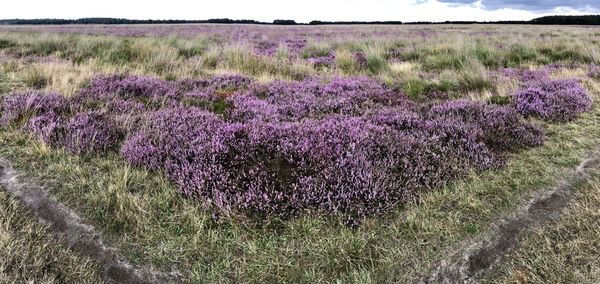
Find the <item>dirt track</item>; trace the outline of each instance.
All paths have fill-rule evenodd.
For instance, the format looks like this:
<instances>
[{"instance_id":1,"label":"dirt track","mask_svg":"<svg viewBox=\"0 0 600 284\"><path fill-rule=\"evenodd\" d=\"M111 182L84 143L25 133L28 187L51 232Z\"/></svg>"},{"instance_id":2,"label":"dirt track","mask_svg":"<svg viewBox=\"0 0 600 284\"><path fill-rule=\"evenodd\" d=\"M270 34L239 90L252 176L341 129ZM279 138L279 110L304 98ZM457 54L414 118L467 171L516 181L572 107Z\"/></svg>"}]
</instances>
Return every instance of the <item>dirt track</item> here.
<instances>
[{"instance_id":1,"label":"dirt track","mask_svg":"<svg viewBox=\"0 0 600 284\"><path fill-rule=\"evenodd\" d=\"M590 171L600 169L600 154L594 154L578 166L573 173L561 181L555 188L537 195L523 208L509 217L499 222L485 237L466 244L438 264L423 282L430 283L477 283L477 279L500 262L503 256L518 246L520 240L527 231L534 227L542 225L549 221L558 219L561 210L566 207L577 185L583 182L588 178Z\"/></svg>"},{"instance_id":2,"label":"dirt track","mask_svg":"<svg viewBox=\"0 0 600 284\"><path fill-rule=\"evenodd\" d=\"M103 268L102 275L103 279L110 283L180 283L178 273L161 273L148 268L133 267L117 253L116 249L109 247L103 242L101 234L91 226L84 223L81 218L72 211L49 197L45 189L35 184L19 181L18 172L14 170L7 160L0 158L0 185L13 196L19 199L27 208L31 210L40 221L48 225L55 236L73 250L83 255L96 260Z\"/></svg>"}]
</instances>

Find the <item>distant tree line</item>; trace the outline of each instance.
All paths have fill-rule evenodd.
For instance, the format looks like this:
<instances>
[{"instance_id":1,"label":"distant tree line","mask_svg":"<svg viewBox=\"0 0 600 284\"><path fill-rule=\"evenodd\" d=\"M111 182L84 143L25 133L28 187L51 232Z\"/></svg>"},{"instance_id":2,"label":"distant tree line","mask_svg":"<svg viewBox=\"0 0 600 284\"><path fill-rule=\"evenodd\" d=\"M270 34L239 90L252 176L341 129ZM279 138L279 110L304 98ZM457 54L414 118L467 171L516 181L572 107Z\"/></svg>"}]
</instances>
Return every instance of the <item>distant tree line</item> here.
<instances>
[{"instance_id":1,"label":"distant tree line","mask_svg":"<svg viewBox=\"0 0 600 284\"><path fill-rule=\"evenodd\" d=\"M531 21L532 24L551 25L600 25L600 15L585 15L581 16L549 16L537 18Z\"/></svg>"},{"instance_id":2,"label":"distant tree line","mask_svg":"<svg viewBox=\"0 0 600 284\"><path fill-rule=\"evenodd\" d=\"M600 25L600 15L564 16L556 15L558 16L547 16L534 19L530 21L498 21L482 22L472 21L416 22L412 22L404 23L400 21L321 21L317 20L307 23L297 23L293 20L278 19L271 22L263 22L252 20L234 20L226 18L202 20L138 20L115 18L92 18L70 19L8 19L0 20L0 25L55 25L78 24L179 24L202 23L227 24L251 24L274 25L353 25L376 24L394 25L409 24L529 24L552 25Z\"/></svg>"},{"instance_id":3,"label":"distant tree line","mask_svg":"<svg viewBox=\"0 0 600 284\"><path fill-rule=\"evenodd\" d=\"M397 25L403 24L403 22L399 21L321 21L316 20L309 22L309 25L355 25L374 24Z\"/></svg>"},{"instance_id":4,"label":"distant tree line","mask_svg":"<svg viewBox=\"0 0 600 284\"><path fill-rule=\"evenodd\" d=\"M79 19L8 19L0 20L0 24L7 25L55 25L78 24L179 24L202 23L229 24L269 24L269 23L252 20L234 20L226 18L202 20L137 20L117 18L83 18Z\"/></svg>"}]
</instances>

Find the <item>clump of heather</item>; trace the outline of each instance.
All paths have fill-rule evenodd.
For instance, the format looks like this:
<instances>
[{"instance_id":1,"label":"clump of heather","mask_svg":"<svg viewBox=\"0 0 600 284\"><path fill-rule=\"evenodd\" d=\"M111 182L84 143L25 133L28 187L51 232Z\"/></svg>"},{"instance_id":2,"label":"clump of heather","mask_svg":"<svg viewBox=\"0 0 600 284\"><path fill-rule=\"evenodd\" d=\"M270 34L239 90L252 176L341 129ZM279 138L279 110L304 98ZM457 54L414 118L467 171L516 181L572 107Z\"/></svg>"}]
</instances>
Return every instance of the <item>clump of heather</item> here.
<instances>
[{"instance_id":1,"label":"clump of heather","mask_svg":"<svg viewBox=\"0 0 600 284\"><path fill-rule=\"evenodd\" d=\"M214 76L206 80L206 86L213 89L220 90L224 90L229 91L242 89L248 87L253 81L248 77L237 74L225 74L221 75Z\"/></svg>"},{"instance_id":2,"label":"clump of heather","mask_svg":"<svg viewBox=\"0 0 600 284\"><path fill-rule=\"evenodd\" d=\"M510 77L514 77L527 84L533 82L545 81L549 80L549 72L552 69L546 68L538 70L521 69L513 68L505 68L501 69L501 73L505 76Z\"/></svg>"},{"instance_id":3,"label":"clump of heather","mask_svg":"<svg viewBox=\"0 0 600 284\"><path fill-rule=\"evenodd\" d=\"M507 106L500 106L479 102L464 100L456 100L434 105L427 111L427 116L431 118L440 119L455 119L457 123L476 127L480 133L482 139L489 148L498 151L512 151L524 148L541 145L545 138L543 130L539 127L529 123L524 122L522 118L516 110Z\"/></svg>"},{"instance_id":4,"label":"clump of heather","mask_svg":"<svg viewBox=\"0 0 600 284\"><path fill-rule=\"evenodd\" d=\"M68 121L64 128L65 134L62 143L66 150L74 154L103 153L117 148L121 141L123 135L113 120L102 113L94 112L78 113Z\"/></svg>"},{"instance_id":5,"label":"clump of heather","mask_svg":"<svg viewBox=\"0 0 600 284\"><path fill-rule=\"evenodd\" d=\"M266 85L254 88L250 93L240 96L235 96L231 98L233 106L229 117L237 121L256 118L275 120L282 120L292 121L304 118L317 118L333 114L360 115L372 109L384 106L406 106L410 104L404 95L385 86L373 79L365 77L355 78L335 78L327 82L320 78L312 78L298 82L276 81Z\"/></svg>"},{"instance_id":6,"label":"clump of heather","mask_svg":"<svg viewBox=\"0 0 600 284\"><path fill-rule=\"evenodd\" d=\"M358 66L362 69L368 68L367 67L367 65L368 63L366 54L363 52L355 52L354 54L353 52L353 57Z\"/></svg>"},{"instance_id":7,"label":"clump of heather","mask_svg":"<svg viewBox=\"0 0 600 284\"><path fill-rule=\"evenodd\" d=\"M310 57L307 59L313 66L318 67L326 67L331 68L335 66L335 54L332 52L330 52L323 56Z\"/></svg>"},{"instance_id":8,"label":"clump of heather","mask_svg":"<svg viewBox=\"0 0 600 284\"><path fill-rule=\"evenodd\" d=\"M3 97L0 109L2 114L0 120L1 124L8 125L14 123L22 123L27 122L29 118L38 115L43 115L60 114L68 110L68 106L64 97L57 93L48 93L31 92L27 93L21 93Z\"/></svg>"},{"instance_id":9,"label":"clump of heather","mask_svg":"<svg viewBox=\"0 0 600 284\"><path fill-rule=\"evenodd\" d=\"M179 105L182 99L189 99L191 94L225 92L231 92L248 87L253 81L249 78L244 76L232 74L227 74L204 79L184 80L177 82L169 81L148 77L121 75L99 76L93 79L89 85L78 92L72 99L72 105L79 111L91 111L101 109L112 113L141 112L145 110L155 110L165 107L175 107ZM198 96L191 95L197 99Z\"/></svg>"},{"instance_id":10,"label":"clump of heather","mask_svg":"<svg viewBox=\"0 0 600 284\"><path fill-rule=\"evenodd\" d=\"M158 111L152 116L146 129L131 136L123 145L122 154L130 163L164 171L179 187L185 195L198 197L226 212L236 211L250 214L290 216L300 211L309 209L355 216L362 216L389 208L401 200L404 190L400 180L391 178L395 170L395 156L387 155L388 147L402 144L386 138L391 132L388 128L375 125L359 118L331 118L323 120L308 120L302 123L282 123L256 122L244 124L224 122L211 114L195 108Z\"/></svg>"},{"instance_id":11,"label":"clump of heather","mask_svg":"<svg viewBox=\"0 0 600 284\"><path fill-rule=\"evenodd\" d=\"M182 159L186 157L185 151L188 151L191 147L190 143L199 142L207 142L203 147L210 147L206 140L213 136L212 132L222 128L223 122L211 113L195 107L164 109L150 113L143 126L136 132L131 134L123 144L121 152L128 162L134 165L144 166L154 170L161 170L168 164L175 163L177 159ZM201 141L197 139L205 139Z\"/></svg>"},{"instance_id":12,"label":"clump of heather","mask_svg":"<svg viewBox=\"0 0 600 284\"><path fill-rule=\"evenodd\" d=\"M126 110L129 104L136 104L135 110L148 108L153 109L165 105L171 106L176 104L181 94L175 82L168 81L150 77L119 75L111 75L107 76L99 76L92 79L89 85L83 88L72 98L74 107L81 111L91 111L101 109L118 112L122 110Z\"/></svg>"},{"instance_id":13,"label":"clump of heather","mask_svg":"<svg viewBox=\"0 0 600 284\"><path fill-rule=\"evenodd\" d=\"M304 49L307 43L307 39L300 39L297 38L293 39L288 39L284 40L284 44L287 49L289 54L294 57L297 57Z\"/></svg>"},{"instance_id":14,"label":"clump of heather","mask_svg":"<svg viewBox=\"0 0 600 284\"><path fill-rule=\"evenodd\" d=\"M307 119L295 122L274 122L259 120L249 120L244 123L224 121L217 116L198 108L176 108L156 112L149 116L147 126L130 136L124 144L121 153L131 164L163 171L174 181L185 195L198 198L226 212L244 212L248 214L289 216L307 209L342 215L354 219L386 212L419 190L426 190L441 186L473 170L484 170L501 166L503 161L480 139L479 130L459 121L449 119L423 120L415 113L394 116L390 111L368 117L331 116L321 119Z\"/></svg>"},{"instance_id":15,"label":"clump of heather","mask_svg":"<svg viewBox=\"0 0 600 284\"><path fill-rule=\"evenodd\" d=\"M594 79L600 79L600 66L593 64L592 64L588 73L588 76Z\"/></svg>"},{"instance_id":16,"label":"clump of heather","mask_svg":"<svg viewBox=\"0 0 600 284\"><path fill-rule=\"evenodd\" d=\"M132 98L139 99L163 99L168 98L177 94L177 85L173 82L150 77L139 76L117 75L99 76L94 78L87 87L84 88L79 91L79 95L93 95L97 96L114 95L126 99Z\"/></svg>"},{"instance_id":17,"label":"clump of heather","mask_svg":"<svg viewBox=\"0 0 600 284\"><path fill-rule=\"evenodd\" d=\"M580 114L586 111L591 107L592 101L586 90L581 85L577 80L569 79L571 80L548 80L537 82L519 90L513 95L513 104L516 110L525 116L537 116L545 120L558 121L569 121L574 119Z\"/></svg>"},{"instance_id":18,"label":"clump of heather","mask_svg":"<svg viewBox=\"0 0 600 284\"><path fill-rule=\"evenodd\" d=\"M190 91L197 90L202 90L209 89L223 91L227 91L238 90L246 88L253 83L252 79L248 77L237 74L224 74L218 75L208 78L198 79L184 79L177 82L180 90L185 93Z\"/></svg>"},{"instance_id":19,"label":"clump of heather","mask_svg":"<svg viewBox=\"0 0 600 284\"><path fill-rule=\"evenodd\" d=\"M28 123L25 126L25 130L27 131L34 137L48 145L55 146L59 146L64 136L64 119L58 115L54 113L48 113L46 114L36 115L29 119Z\"/></svg>"},{"instance_id":20,"label":"clump of heather","mask_svg":"<svg viewBox=\"0 0 600 284\"><path fill-rule=\"evenodd\" d=\"M273 56L276 52L278 47L278 43L269 41L261 41L254 44L254 53L258 55L265 56Z\"/></svg>"}]
</instances>

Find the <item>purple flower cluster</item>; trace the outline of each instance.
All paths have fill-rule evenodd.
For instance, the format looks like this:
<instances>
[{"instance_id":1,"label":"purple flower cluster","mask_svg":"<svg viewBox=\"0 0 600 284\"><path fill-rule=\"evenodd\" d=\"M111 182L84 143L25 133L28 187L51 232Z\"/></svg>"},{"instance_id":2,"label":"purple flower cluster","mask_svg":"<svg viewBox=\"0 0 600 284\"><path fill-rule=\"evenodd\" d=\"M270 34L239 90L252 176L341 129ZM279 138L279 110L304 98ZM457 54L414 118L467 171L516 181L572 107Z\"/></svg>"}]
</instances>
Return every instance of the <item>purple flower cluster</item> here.
<instances>
[{"instance_id":1,"label":"purple flower cluster","mask_svg":"<svg viewBox=\"0 0 600 284\"><path fill-rule=\"evenodd\" d=\"M47 114L42 114L31 117L25 126L25 129L31 133L35 137L41 141L49 145L55 146L59 146L63 140L64 135L64 127L65 123L62 117L54 113L49 113Z\"/></svg>"},{"instance_id":2,"label":"purple flower cluster","mask_svg":"<svg viewBox=\"0 0 600 284\"><path fill-rule=\"evenodd\" d=\"M265 56L273 56L276 52L278 48L279 44L275 42L265 41L260 41L254 44L254 53L258 55Z\"/></svg>"},{"instance_id":3,"label":"purple flower cluster","mask_svg":"<svg viewBox=\"0 0 600 284\"><path fill-rule=\"evenodd\" d=\"M88 86L80 90L73 98L73 106L81 111L90 111L102 109L112 113L139 112L145 110L154 110L166 107L177 107L183 99L213 98L215 93L231 92L248 87L253 82L250 78L235 74L226 74L205 79L185 80L177 82L162 80L150 77L119 75L101 76L94 78ZM206 103L211 104L210 100Z\"/></svg>"},{"instance_id":4,"label":"purple flower cluster","mask_svg":"<svg viewBox=\"0 0 600 284\"><path fill-rule=\"evenodd\" d=\"M251 92L231 98L233 107L230 112L231 120L242 121L253 119L276 121L280 120L291 121L306 118L319 118L329 115L337 114L348 115L359 115L373 109L383 106L409 106L409 102L403 94L395 91L368 77L342 78L334 78L328 81L317 77L295 82L275 81L271 83L253 88Z\"/></svg>"},{"instance_id":5,"label":"purple flower cluster","mask_svg":"<svg viewBox=\"0 0 600 284\"><path fill-rule=\"evenodd\" d=\"M31 117L37 115L56 115L67 111L67 105L66 100L62 95L55 93L48 93L31 92L27 93L22 93L4 97L0 108L2 115L0 119L1 124L7 125L14 123L22 123L27 121Z\"/></svg>"},{"instance_id":6,"label":"purple flower cluster","mask_svg":"<svg viewBox=\"0 0 600 284\"><path fill-rule=\"evenodd\" d=\"M326 67L330 68L335 66L335 62L336 58L334 52L330 52L323 56L310 57L307 59L313 66L318 67Z\"/></svg>"},{"instance_id":7,"label":"purple flower cluster","mask_svg":"<svg viewBox=\"0 0 600 284\"><path fill-rule=\"evenodd\" d=\"M553 68L546 68L538 70L521 69L511 68L505 68L500 70L503 75L509 77L513 77L518 78L521 82L528 83L534 82L545 81L549 80L549 73Z\"/></svg>"},{"instance_id":8,"label":"purple flower cluster","mask_svg":"<svg viewBox=\"0 0 600 284\"><path fill-rule=\"evenodd\" d=\"M109 117L103 114L96 112L85 112L77 114L70 119L66 119L53 113L38 115L31 117L25 127L32 135L47 144L56 147L63 147L72 154L86 154L103 153L118 148L123 138L123 133L113 120Z\"/></svg>"},{"instance_id":9,"label":"purple flower cluster","mask_svg":"<svg viewBox=\"0 0 600 284\"><path fill-rule=\"evenodd\" d=\"M538 146L542 144L545 137L542 129L532 124L524 123L520 116L514 108L490 105L482 102L475 102L463 100L455 100L432 106L427 112L427 116L434 119L451 120L455 120L457 123L469 126L477 126L480 137L490 149L497 151L511 151L527 147Z\"/></svg>"},{"instance_id":10,"label":"purple flower cluster","mask_svg":"<svg viewBox=\"0 0 600 284\"><path fill-rule=\"evenodd\" d=\"M232 108L227 120L195 107L159 110L148 117L146 125L130 136L120 152L129 163L165 172L178 186L185 195L196 197L225 212L241 212L251 215L269 215L288 216L308 209L341 214L355 220L371 215L384 213L418 191L439 187L473 170L483 170L501 167L504 161L503 153L541 144L544 139L544 131L524 121L514 109L474 102L460 101L420 108L408 103L405 97L368 78L335 78L330 81L314 78L299 82L276 81L266 85L256 86L249 91L232 97Z\"/></svg>"},{"instance_id":11,"label":"purple flower cluster","mask_svg":"<svg viewBox=\"0 0 600 284\"><path fill-rule=\"evenodd\" d=\"M600 80L600 66L598 65L592 64L588 73L588 76L594 79L596 79Z\"/></svg>"},{"instance_id":12,"label":"purple flower cluster","mask_svg":"<svg viewBox=\"0 0 600 284\"><path fill-rule=\"evenodd\" d=\"M207 79L170 82L145 77L113 76L98 77L71 99L50 94L20 95L4 98L2 120L12 123L27 119L25 128L33 135L53 146L62 147L75 154L99 153L120 148L121 156L131 164L162 172L177 185L182 194L201 200L205 205L228 214L240 213L252 216L292 216L308 210L344 216L350 222L356 222L367 216L386 213L419 191L435 189L471 172L502 167L506 157L505 153L542 144L545 136L541 129L523 120L520 114L510 107L461 100L429 105L419 105L410 101L402 94L369 77L325 79L317 77L295 82L277 81L265 84L254 83L245 77L226 75Z\"/></svg>"},{"instance_id":13,"label":"purple flower cluster","mask_svg":"<svg viewBox=\"0 0 600 284\"><path fill-rule=\"evenodd\" d=\"M65 134L62 143L66 150L74 154L103 153L117 148L121 142L123 135L113 120L105 115L97 112L87 112L83 113L79 113L72 117L66 124L64 128Z\"/></svg>"},{"instance_id":14,"label":"purple flower cluster","mask_svg":"<svg viewBox=\"0 0 600 284\"><path fill-rule=\"evenodd\" d=\"M362 69L364 69L367 67L367 63L368 63L366 54L363 52L355 52L354 54L353 52L353 57L358 66Z\"/></svg>"},{"instance_id":15,"label":"purple flower cluster","mask_svg":"<svg viewBox=\"0 0 600 284\"><path fill-rule=\"evenodd\" d=\"M525 116L537 116L545 120L558 121L569 121L574 119L580 114L586 111L591 107L592 101L586 90L581 85L579 81L572 79L568 80L545 80L532 83L516 92L513 97L513 103L516 110Z\"/></svg>"}]
</instances>

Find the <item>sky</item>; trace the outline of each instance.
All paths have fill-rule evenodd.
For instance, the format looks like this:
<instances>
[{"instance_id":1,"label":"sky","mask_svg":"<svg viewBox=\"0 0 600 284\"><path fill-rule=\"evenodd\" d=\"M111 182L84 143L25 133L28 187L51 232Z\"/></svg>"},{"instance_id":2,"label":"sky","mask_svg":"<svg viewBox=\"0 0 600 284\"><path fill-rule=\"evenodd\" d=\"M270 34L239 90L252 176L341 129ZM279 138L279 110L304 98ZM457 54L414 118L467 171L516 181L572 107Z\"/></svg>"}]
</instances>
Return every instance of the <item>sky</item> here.
<instances>
[{"instance_id":1,"label":"sky","mask_svg":"<svg viewBox=\"0 0 600 284\"><path fill-rule=\"evenodd\" d=\"M383 21L387 20L410 21L449 21L468 20L485 21L508 20L528 20L541 16L555 14L568 15L600 13L600 0L450 0L238 0L215 0L211 1L199 0L29 0L1 0L0 19L25 18L59 18L72 19L88 17L107 17L137 19L206 19L215 18L248 19L263 21L271 21L275 19L291 19L297 22L308 22L312 20L339 21Z\"/></svg>"}]
</instances>

